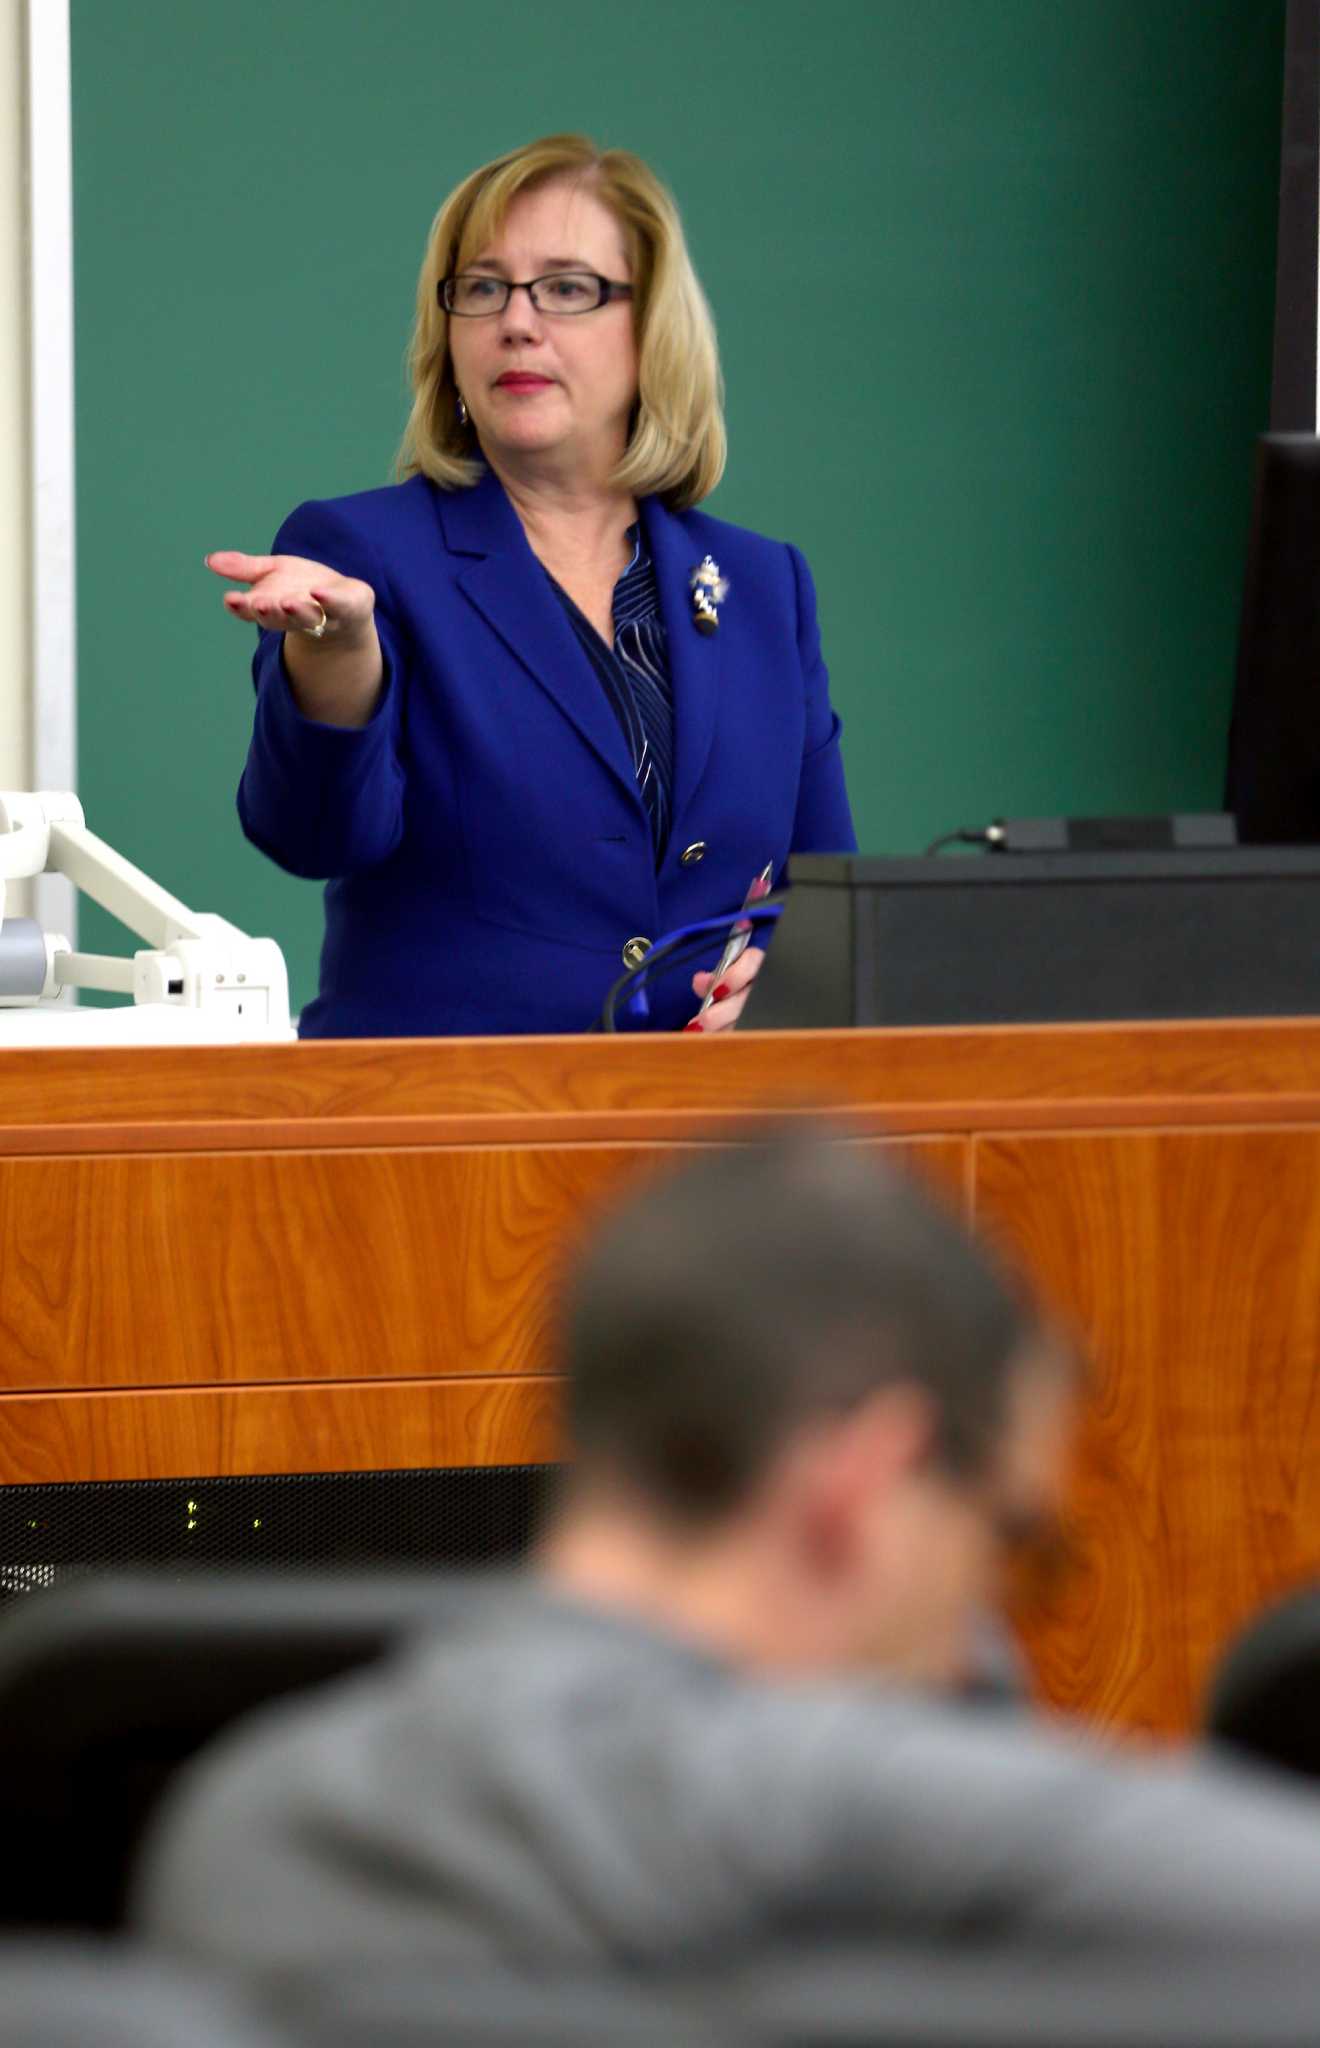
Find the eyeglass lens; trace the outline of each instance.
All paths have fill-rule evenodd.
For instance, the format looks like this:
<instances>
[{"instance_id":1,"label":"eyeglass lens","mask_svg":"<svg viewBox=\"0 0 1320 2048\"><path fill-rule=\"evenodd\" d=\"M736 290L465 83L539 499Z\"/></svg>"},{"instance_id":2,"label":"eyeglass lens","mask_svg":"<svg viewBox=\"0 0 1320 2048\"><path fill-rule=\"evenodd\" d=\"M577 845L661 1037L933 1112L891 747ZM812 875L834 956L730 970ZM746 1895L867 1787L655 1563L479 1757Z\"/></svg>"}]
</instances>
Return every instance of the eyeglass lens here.
<instances>
[{"instance_id":1,"label":"eyeglass lens","mask_svg":"<svg viewBox=\"0 0 1320 2048\"><path fill-rule=\"evenodd\" d=\"M535 279L523 285L515 285L506 280L479 274L461 274L446 281L443 295L448 310L468 317L503 312L514 289L526 289L537 311L552 313L576 313L592 310L603 301L602 281L592 274L563 272Z\"/></svg>"}]
</instances>

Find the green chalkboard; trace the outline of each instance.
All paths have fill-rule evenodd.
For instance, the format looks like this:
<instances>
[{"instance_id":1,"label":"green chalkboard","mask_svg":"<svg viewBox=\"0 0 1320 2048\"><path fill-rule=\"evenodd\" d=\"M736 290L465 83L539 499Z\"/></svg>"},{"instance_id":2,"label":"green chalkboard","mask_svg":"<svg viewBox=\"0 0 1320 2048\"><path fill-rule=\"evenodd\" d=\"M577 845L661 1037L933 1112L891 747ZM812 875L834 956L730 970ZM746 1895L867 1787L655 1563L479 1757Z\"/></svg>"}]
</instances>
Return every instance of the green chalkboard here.
<instances>
[{"instance_id":1,"label":"green chalkboard","mask_svg":"<svg viewBox=\"0 0 1320 2048\"><path fill-rule=\"evenodd\" d=\"M247 632L226 620L201 556L219 545L263 549L293 503L386 480L406 410L402 363L420 249L438 200L475 163L534 134L572 126L644 153L675 188L720 325L729 390L731 465L711 509L801 544L813 566L863 846L909 852L946 827L1006 814L1213 807L1221 786L1253 436L1267 423L1284 0L671 0L652 10L605 1L231 0L221 9L167 0L72 0L76 242L80 788L90 823L184 898L284 943L298 1001L314 989L320 889L282 876L241 840L232 805L250 719ZM87 943L107 942L107 922L89 911Z\"/></svg>"}]
</instances>

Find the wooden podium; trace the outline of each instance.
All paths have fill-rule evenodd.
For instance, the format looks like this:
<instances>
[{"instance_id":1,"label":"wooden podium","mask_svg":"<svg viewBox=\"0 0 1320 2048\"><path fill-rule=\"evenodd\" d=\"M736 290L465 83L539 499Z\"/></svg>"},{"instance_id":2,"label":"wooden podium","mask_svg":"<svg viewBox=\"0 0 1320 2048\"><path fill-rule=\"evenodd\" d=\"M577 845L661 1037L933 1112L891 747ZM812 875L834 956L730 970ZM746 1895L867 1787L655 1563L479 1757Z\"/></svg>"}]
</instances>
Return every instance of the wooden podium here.
<instances>
[{"instance_id":1,"label":"wooden podium","mask_svg":"<svg viewBox=\"0 0 1320 2048\"><path fill-rule=\"evenodd\" d=\"M537 1463L557 1455L556 1388L547 1336L546 1287L565 1248L626 1179L691 1143L738 1138L770 1110L845 1109L854 1130L900 1154L1006 1245L1081 1333L1096 1367L1069 1516L1074 1565L1028 1622L1028 1639L1043 1696L1115 1726L1177 1731L1190 1725L1207 1668L1228 1635L1267 1595L1320 1568L1320 1022L1251 1022L926 1031L312 1044L263 1048L7 1052L0 1069L0 1484Z\"/></svg>"}]
</instances>

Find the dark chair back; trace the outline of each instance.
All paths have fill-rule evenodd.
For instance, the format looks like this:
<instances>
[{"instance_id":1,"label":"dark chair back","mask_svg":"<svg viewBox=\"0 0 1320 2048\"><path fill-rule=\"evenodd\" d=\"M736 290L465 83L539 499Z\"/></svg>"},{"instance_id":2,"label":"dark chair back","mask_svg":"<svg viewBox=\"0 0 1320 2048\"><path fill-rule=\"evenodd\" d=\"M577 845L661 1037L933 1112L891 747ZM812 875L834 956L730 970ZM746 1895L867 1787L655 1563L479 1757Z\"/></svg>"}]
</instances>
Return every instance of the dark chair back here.
<instances>
[{"instance_id":1,"label":"dark chair back","mask_svg":"<svg viewBox=\"0 0 1320 2048\"><path fill-rule=\"evenodd\" d=\"M462 1574L306 1575L285 1571L181 1578L101 1575L10 1605L0 1618L0 1925L108 1928L120 1924L134 1849L165 1784L176 1768L236 1717L280 1695L325 1682L377 1658L420 1631L439 1626L467 1589Z\"/></svg>"},{"instance_id":2,"label":"dark chair back","mask_svg":"<svg viewBox=\"0 0 1320 2048\"><path fill-rule=\"evenodd\" d=\"M1205 1714L1206 1734L1251 1761L1312 1778L1320 1777L1320 1588L1311 1586L1295 1592L1261 1614L1246 1627L1222 1658L1209 1689Z\"/></svg>"}]
</instances>

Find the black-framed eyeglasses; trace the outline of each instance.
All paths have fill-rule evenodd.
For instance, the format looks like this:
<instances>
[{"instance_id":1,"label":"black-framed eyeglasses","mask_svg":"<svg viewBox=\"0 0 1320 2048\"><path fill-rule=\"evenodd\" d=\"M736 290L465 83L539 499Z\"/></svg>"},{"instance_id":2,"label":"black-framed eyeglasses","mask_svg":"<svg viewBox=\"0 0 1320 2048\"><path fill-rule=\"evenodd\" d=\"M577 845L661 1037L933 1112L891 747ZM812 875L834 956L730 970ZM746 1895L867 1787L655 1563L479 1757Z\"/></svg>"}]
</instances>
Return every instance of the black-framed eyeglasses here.
<instances>
[{"instance_id":1,"label":"black-framed eyeglasses","mask_svg":"<svg viewBox=\"0 0 1320 2048\"><path fill-rule=\"evenodd\" d=\"M576 315L589 312L613 300L631 299L633 287L587 271L561 271L527 281L511 281L480 273L461 273L441 280L437 288L439 302L445 311L459 317L484 317L504 312L514 291L525 289L534 308L545 315Z\"/></svg>"}]
</instances>

